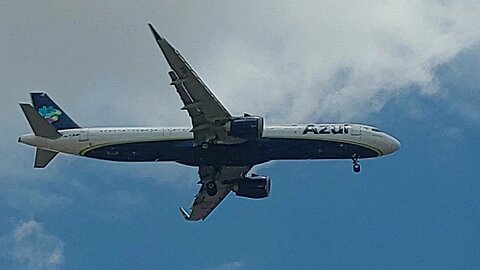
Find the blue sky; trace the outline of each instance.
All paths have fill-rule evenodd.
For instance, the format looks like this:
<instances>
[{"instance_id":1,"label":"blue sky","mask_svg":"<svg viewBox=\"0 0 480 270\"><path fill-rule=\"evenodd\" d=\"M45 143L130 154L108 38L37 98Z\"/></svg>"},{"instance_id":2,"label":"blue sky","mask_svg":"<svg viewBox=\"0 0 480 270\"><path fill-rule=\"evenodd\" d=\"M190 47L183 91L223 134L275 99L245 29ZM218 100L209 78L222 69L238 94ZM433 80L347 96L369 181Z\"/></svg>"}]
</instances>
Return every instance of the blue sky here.
<instances>
[{"instance_id":1,"label":"blue sky","mask_svg":"<svg viewBox=\"0 0 480 270\"><path fill-rule=\"evenodd\" d=\"M335 5L313 6L303 3L293 6L280 1L266 5L211 3L207 6L195 4L182 8L186 3L102 4L95 6L76 3L2 3L0 23L5 39L0 46L5 60L0 66L2 125L0 176L0 269L293 269L478 269L480 265L480 159L477 153L480 148L480 75L480 32L470 25L478 25L479 9L473 2L392 1L389 6L366 2L362 4L343 2ZM394 155L362 162L362 174L352 174L350 161L310 161L274 162L254 168L255 172L271 176L273 181L271 197L260 201L243 199L230 195L204 223L185 223L177 206L189 207L198 188L196 169L176 164L135 164L113 163L60 155L44 170L32 169L34 149L15 143L19 134L31 132L16 103L28 100L28 92L46 90L81 125L188 125L189 121L173 88L168 85L167 66L148 31L145 22L152 22L184 55L223 103L234 113L252 112L266 115L269 123L353 121L375 125L398 138L403 148Z\"/></svg>"}]
</instances>

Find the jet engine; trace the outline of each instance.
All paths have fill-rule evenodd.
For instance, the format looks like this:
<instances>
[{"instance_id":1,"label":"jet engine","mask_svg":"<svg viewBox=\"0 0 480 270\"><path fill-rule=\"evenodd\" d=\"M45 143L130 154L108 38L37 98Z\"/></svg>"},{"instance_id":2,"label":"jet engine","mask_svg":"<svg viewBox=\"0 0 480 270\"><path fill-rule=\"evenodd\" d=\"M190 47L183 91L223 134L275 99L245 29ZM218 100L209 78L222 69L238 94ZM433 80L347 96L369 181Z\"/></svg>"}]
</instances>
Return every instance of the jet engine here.
<instances>
[{"instance_id":1,"label":"jet engine","mask_svg":"<svg viewBox=\"0 0 480 270\"><path fill-rule=\"evenodd\" d=\"M240 138L247 140L253 140L261 138L263 133L264 122L262 117L246 115L247 116L232 119L228 124L227 128L229 136Z\"/></svg>"},{"instance_id":2,"label":"jet engine","mask_svg":"<svg viewBox=\"0 0 480 270\"><path fill-rule=\"evenodd\" d=\"M266 176L256 175L251 175L251 176L240 179L237 183L234 191L237 196L250 198L257 199L265 198L269 196L271 184L270 177Z\"/></svg>"}]
</instances>

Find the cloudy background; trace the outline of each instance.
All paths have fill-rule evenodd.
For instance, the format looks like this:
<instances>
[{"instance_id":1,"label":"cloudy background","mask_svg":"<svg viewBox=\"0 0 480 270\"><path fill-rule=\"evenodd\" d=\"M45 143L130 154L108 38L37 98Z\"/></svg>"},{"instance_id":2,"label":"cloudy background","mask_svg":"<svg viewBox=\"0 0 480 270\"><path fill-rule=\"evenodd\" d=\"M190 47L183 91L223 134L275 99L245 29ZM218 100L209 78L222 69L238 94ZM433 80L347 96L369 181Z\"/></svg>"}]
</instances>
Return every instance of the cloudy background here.
<instances>
[{"instance_id":1,"label":"cloudy background","mask_svg":"<svg viewBox=\"0 0 480 270\"><path fill-rule=\"evenodd\" d=\"M0 108L1 112L0 175L0 269L7 269L274 269L386 269L478 269L480 265L480 159L478 155L480 148L480 6L477 1L455 1L443 0L407 1L138 1L137 5L126 1L0 1ZM29 100L29 91L47 91L81 126L138 126L189 125L189 120L174 89L169 84L167 66L145 23L152 23L185 57L232 114L252 113L266 116L267 123L292 123L350 121L369 123L393 134L403 142L401 151L392 156L363 162L363 174L353 175L349 161L276 162L255 168L256 172L273 176L272 197L261 202L229 197L204 223L185 223L178 212L178 205L189 206L197 189L196 169L176 164L119 164L60 155L44 170L33 170L33 149L16 143L17 136L31 131L17 104Z\"/></svg>"}]
</instances>

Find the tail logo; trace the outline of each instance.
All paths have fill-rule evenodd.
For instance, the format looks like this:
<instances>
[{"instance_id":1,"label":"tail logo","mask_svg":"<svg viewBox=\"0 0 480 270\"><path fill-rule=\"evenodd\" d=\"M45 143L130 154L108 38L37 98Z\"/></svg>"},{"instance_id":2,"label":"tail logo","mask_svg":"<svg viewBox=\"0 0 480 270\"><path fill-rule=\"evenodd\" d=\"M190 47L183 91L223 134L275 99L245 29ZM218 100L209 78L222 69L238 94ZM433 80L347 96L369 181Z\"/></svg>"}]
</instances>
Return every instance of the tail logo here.
<instances>
[{"instance_id":1,"label":"tail logo","mask_svg":"<svg viewBox=\"0 0 480 270\"><path fill-rule=\"evenodd\" d=\"M48 107L44 105L38 109L38 113L49 123L51 124L52 123L58 121L59 117L62 113L63 112L58 109L56 109L52 106L50 106Z\"/></svg>"}]
</instances>

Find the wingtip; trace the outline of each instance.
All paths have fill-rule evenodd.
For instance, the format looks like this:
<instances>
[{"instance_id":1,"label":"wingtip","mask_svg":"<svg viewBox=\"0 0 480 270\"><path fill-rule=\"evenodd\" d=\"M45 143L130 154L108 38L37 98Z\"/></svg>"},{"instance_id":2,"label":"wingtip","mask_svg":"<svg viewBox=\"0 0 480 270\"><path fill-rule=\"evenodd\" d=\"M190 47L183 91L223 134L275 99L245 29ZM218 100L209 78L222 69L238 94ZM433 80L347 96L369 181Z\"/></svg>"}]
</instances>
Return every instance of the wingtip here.
<instances>
[{"instance_id":1,"label":"wingtip","mask_svg":"<svg viewBox=\"0 0 480 270\"><path fill-rule=\"evenodd\" d=\"M186 220L190 220L190 215L183 207L179 207L181 213Z\"/></svg>"},{"instance_id":2,"label":"wingtip","mask_svg":"<svg viewBox=\"0 0 480 270\"><path fill-rule=\"evenodd\" d=\"M155 29L152 24L148 23L148 25L150 29L156 40L162 40L163 38L159 35Z\"/></svg>"}]
</instances>

